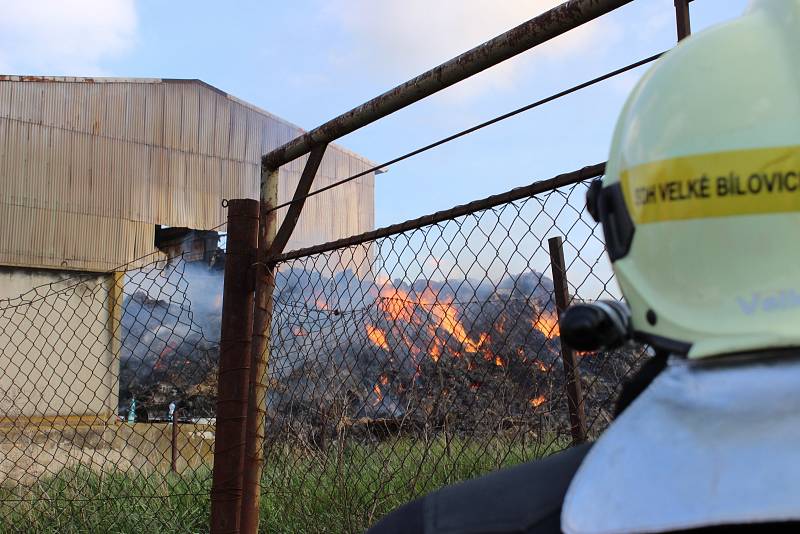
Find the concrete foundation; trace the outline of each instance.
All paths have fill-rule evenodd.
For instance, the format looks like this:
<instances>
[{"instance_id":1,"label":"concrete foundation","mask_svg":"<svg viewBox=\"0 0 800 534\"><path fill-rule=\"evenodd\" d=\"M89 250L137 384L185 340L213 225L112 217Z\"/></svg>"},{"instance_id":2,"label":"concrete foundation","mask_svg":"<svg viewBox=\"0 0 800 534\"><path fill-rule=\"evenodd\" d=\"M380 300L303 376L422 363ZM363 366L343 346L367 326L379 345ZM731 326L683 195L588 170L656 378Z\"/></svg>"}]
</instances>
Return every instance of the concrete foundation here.
<instances>
[{"instance_id":1,"label":"concrete foundation","mask_svg":"<svg viewBox=\"0 0 800 534\"><path fill-rule=\"evenodd\" d=\"M168 423L140 423L130 424L119 422L100 424L68 418L62 421L30 421L13 426L0 426L0 486L32 485L42 478L55 475L65 468L83 465L99 472L134 470L138 475L154 471L165 472L170 471L172 451L172 425ZM214 426L207 424L187 424L178 424L176 469L178 473L205 465L211 467L213 460Z\"/></svg>"}]
</instances>

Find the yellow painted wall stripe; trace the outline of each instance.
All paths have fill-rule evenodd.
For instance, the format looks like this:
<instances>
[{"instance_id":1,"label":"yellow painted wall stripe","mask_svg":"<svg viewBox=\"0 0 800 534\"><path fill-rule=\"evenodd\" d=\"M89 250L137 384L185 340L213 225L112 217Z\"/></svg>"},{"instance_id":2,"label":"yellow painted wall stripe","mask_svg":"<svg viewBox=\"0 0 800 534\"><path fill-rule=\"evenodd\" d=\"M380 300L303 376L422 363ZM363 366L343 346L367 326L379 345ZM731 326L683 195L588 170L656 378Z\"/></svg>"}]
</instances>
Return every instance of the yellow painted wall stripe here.
<instances>
[{"instance_id":1,"label":"yellow painted wall stripe","mask_svg":"<svg viewBox=\"0 0 800 534\"><path fill-rule=\"evenodd\" d=\"M627 205L634 223L641 224L665 221L800 211L800 145L772 148L743 150L688 156L644 164L622 171L620 178Z\"/></svg>"}]
</instances>

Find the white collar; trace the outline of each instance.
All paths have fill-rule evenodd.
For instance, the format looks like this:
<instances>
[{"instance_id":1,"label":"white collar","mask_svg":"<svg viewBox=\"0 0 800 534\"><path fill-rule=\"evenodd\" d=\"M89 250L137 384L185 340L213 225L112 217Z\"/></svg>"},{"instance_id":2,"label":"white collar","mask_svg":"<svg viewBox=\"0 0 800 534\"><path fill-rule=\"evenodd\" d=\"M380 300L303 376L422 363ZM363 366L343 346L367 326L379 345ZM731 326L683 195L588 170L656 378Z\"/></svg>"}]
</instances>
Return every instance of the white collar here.
<instances>
[{"instance_id":1,"label":"white collar","mask_svg":"<svg viewBox=\"0 0 800 534\"><path fill-rule=\"evenodd\" d=\"M792 360L711 368L674 360L606 431L590 451L570 485L562 511L562 529L569 534L607 534L627 532L661 532L706 526L792 520L800 520L800 361Z\"/></svg>"}]
</instances>

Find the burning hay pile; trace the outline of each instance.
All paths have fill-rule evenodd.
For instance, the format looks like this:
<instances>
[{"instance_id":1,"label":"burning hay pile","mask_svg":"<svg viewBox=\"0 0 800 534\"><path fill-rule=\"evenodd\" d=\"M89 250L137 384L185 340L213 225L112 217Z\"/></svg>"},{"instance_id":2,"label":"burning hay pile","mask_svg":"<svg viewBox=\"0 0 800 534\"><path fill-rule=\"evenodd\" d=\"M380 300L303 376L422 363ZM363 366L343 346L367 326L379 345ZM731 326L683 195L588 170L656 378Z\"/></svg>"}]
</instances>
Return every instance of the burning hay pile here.
<instances>
[{"instance_id":1,"label":"burning hay pile","mask_svg":"<svg viewBox=\"0 0 800 534\"><path fill-rule=\"evenodd\" d=\"M294 269L279 272L274 300L273 335L267 408L272 439L300 437L307 441L323 441L346 432L372 436L388 433L453 432L466 435L483 432L565 433L569 429L552 281L534 270L505 278L500 283L421 279L409 284L385 279L367 280L346 271L329 278L316 271ZM159 415L170 401L176 401L187 416L202 417L214 416L221 302L221 274L204 267L184 267L177 280L173 272L152 288L141 283L126 299L123 320L120 409L123 413L132 397ZM617 386L641 356L634 349L608 354L579 355L588 421L607 420Z\"/></svg>"},{"instance_id":2,"label":"burning hay pile","mask_svg":"<svg viewBox=\"0 0 800 534\"><path fill-rule=\"evenodd\" d=\"M552 282L535 271L507 277L500 284L419 280L410 285L386 280L367 284L348 273L329 280L305 270L282 273L275 304L272 380L268 405L272 428L269 434L319 441L346 431L364 434L437 432L443 430L458 434L493 433L568 433L568 419ZM588 420L608 419L616 388L641 354L633 349L615 353L579 355Z\"/></svg>"}]
</instances>

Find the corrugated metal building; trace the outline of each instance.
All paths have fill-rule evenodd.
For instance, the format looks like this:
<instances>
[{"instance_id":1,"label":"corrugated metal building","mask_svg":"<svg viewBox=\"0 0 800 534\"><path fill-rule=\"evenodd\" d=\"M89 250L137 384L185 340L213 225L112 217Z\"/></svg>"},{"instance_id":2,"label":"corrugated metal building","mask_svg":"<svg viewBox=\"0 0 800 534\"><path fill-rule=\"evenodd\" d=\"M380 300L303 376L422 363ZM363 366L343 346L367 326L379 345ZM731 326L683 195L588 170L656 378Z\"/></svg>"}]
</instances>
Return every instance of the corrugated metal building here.
<instances>
[{"instance_id":1,"label":"corrugated metal building","mask_svg":"<svg viewBox=\"0 0 800 534\"><path fill-rule=\"evenodd\" d=\"M258 198L261 155L302 133L298 127L198 80L112 79L0 76L0 284L0 299L12 299L35 283L55 282L76 271L102 273L125 270L123 266L154 252L155 225L205 230L224 229L225 213L220 201L225 198ZM106 322L103 332L93 332L90 344L57 354L47 343L36 344L40 349L13 350L9 342L0 356L5 373L0 373L0 394L5 400L1 416L60 415L71 403L61 401L56 408L44 399L49 377L69 369L74 358L88 376L74 382L80 386L97 383L110 391L94 397L101 403L87 403L85 413L98 414L116 410L115 387L98 368L116 376L114 353L115 312L111 304L108 313L96 315ZM374 174L370 174L307 201L288 249L302 247L366 231L374 227ZM315 184L320 187L371 167L372 162L333 144L327 151ZM11 403L3 392L13 390L14 368L23 373L31 364L48 370L29 385L26 397L40 395L42 403L30 397L25 404ZM305 163L305 157L281 169L279 201L289 200ZM65 400L75 395L68 383L54 394ZM0 333L15 329L0 313ZM75 331L72 324L55 325L49 331ZM114 282L113 274L97 274L98 278ZM108 299L114 300L114 283L109 283ZM64 314L59 321L81 320Z\"/></svg>"},{"instance_id":2,"label":"corrugated metal building","mask_svg":"<svg viewBox=\"0 0 800 534\"><path fill-rule=\"evenodd\" d=\"M155 224L205 230L215 228L226 220L220 201L224 198L258 198L260 156L298 135L300 128L197 80L51 78L0 76L0 265L107 271L153 251ZM374 222L373 199L374 175L367 175L324 195L313 197L306 203L290 248L323 242L372 229ZM372 163L340 147L329 147L315 184L321 186L369 168ZM289 200L306 158L300 159L282 169L280 201Z\"/></svg>"}]
</instances>

